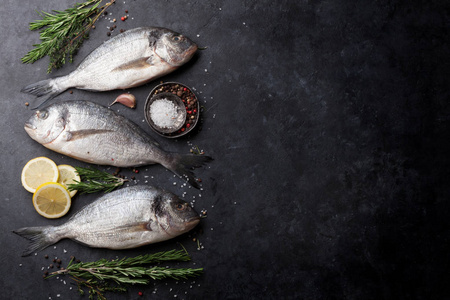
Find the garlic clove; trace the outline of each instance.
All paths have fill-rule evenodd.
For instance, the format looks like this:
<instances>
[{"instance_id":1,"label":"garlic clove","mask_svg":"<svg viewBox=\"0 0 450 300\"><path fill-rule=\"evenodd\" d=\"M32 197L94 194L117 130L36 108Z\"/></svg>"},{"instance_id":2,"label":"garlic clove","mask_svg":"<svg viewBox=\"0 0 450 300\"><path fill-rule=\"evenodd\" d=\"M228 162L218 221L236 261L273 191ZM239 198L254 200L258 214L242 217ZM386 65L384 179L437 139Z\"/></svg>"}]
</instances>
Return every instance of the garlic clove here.
<instances>
[{"instance_id":1,"label":"garlic clove","mask_svg":"<svg viewBox=\"0 0 450 300\"><path fill-rule=\"evenodd\" d=\"M134 95L133 94L126 93L119 95L114 101L114 102L109 105L109 107L116 103L117 102L122 104L130 108L135 108L136 104L136 99Z\"/></svg>"}]
</instances>

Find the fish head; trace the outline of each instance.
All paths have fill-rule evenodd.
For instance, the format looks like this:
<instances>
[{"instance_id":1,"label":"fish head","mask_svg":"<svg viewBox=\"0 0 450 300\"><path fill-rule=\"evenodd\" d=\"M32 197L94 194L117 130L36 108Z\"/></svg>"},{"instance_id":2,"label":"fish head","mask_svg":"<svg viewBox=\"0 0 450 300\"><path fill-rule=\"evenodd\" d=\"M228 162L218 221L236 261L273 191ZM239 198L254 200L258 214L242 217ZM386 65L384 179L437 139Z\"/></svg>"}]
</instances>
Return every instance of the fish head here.
<instances>
[{"instance_id":1,"label":"fish head","mask_svg":"<svg viewBox=\"0 0 450 300\"><path fill-rule=\"evenodd\" d=\"M184 64L190 60L198 49L198 46L188 38L176 32L166 29L162 31L162 33L158 39L155 44L155 53L167 63L174 67L178 67Z\"/></svg>"},{"instance_id":2,"label":"fish head","mask_svg":"<svg viewBox=\"0 0 450 300\"><path fill-rule=\"evenodd\" d=\"M164 212L161 216L163 220L160 222L167 225L165 230L168 235L172 236L176 236L184 233L189 231L195 227L200 221L200 216L187 202L180 199L176 196L172 194L168 193L165 197L166 202Z\"/></svg>"},{"instance_id":3,"label":"fish head","mask_svg":"<svg viewBox=\"0 0 450 300\"><path fill-rule=\"evenodd\" d=\"M65 119L60 111L59 111L53 107L49 107L41 110L36 111L27 121L24 126L25 130L31 138L38 142L42 144L47 144L53 142L64 130L66 123Z\"/></svg>"}]
</instances>

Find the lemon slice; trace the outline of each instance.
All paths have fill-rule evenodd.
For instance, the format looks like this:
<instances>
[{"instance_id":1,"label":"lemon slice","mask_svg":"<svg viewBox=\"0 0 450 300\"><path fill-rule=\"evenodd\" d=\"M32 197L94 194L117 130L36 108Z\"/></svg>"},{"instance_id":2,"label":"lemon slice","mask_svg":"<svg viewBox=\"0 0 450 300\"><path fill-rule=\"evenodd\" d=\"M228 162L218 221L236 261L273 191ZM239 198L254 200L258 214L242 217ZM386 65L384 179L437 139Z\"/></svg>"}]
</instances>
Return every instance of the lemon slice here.
<instances>
[{"instance_id":1,"label":"lemon slice","mask_svg":"<svg viewBox=\"0 0 450 300\"><path fill-rule=\"evenodd\" d=\"M33 195L33 204L37 212L41 215L47 218L58 218L63 216L69 211L71 204L71 198L69 193L65 187L59 183L53 182L48 182L39 186L36 191Z\"/></svg>"},{"instance_id":2,"label":"lemon slice","mask_svg":"<svg viewBox=\"0 0 450 300\"><path fill-rule=\"evenodd\" d=\"M64 187L68 188L68 184L76 184L75 180L79 182L81 181L80 177L77 172L75 168L69 165L58 165L59 175L60 173L58 183L62 184ZM77 190L73 190L68 192L72 198L77 192Z\"/></svg>"},{"instance_id":3,"label":"lemon slice","mask_svg":"<svg viewBox=\"0 0 450 300\"><path fill-rule=\"evenodd\" d=\"M22 171L21 177L21 181L24 188L29 192L34 193L39 186L44 183L49 182L57 182L59 177L59 172L57 166L51 159L44 157L38 157L29 161L24 167Z\"/></svg>"}]
</instances>

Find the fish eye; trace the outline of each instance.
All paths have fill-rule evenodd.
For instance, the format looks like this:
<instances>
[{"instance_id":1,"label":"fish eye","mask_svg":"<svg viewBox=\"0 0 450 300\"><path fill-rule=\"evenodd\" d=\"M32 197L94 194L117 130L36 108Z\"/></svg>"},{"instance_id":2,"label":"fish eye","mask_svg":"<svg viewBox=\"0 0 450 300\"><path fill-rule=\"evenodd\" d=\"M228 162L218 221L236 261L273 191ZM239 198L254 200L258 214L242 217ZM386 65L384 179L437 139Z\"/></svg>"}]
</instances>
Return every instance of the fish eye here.
<instances>
[{"instance_id":1,"label":"fish eye","mask_svg":"<svg viewBox=\"0 0 450 300\"><path fill-rule=\"evenodd\" d=\"M172 40L177 42L181 40L181 37L179 36L174 36L172 39Z\"/></svg>"},{"instance_id":2,"label":"fish eye","mask_svg":"<svg viewBox=\"0 0 450 300\"><path fill-rule=\"evenodd\" d=\"M43 119L45 120L48 116L48 112L46 111L38 111L37 114L38 118Z\"/></svg>"},{"instance_id":3,"label":"fish eye","mask_svg":"<svg viewBox=\"0 0 450 300\"><path fill-rule=\"evenodd\" d=\"M184 210L185 206L183 204L179 203L176 205L176 209L180 211L183 210Z\"/></svg>"}]
</instances>

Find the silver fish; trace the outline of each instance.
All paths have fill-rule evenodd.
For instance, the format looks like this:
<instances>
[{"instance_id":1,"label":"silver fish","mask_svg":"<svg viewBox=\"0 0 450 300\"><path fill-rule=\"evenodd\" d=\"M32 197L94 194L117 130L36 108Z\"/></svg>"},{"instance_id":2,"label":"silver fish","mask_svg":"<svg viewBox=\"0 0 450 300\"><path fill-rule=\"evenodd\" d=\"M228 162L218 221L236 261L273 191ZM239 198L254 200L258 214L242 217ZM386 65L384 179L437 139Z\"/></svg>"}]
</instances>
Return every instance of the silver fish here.
<instances>
[{"instance_id":1,"label":"silver fish","mask_svg":"<svg viewBox=\"0 0 450 300\"><path fill-rule=\"evenodd\" d=\"M58 226L26 227L13 232L32 241L23 253L23 257L56 243L63 238L68 238L94 248L123 249L133 248L170 239L189 231L201 221L197 212L186 202L180 199L172 193L148 186L134 186L125 188L106 194L95 201L85 206L68 220L65 224Z\"/></svg>"},{"instance_id":2,"label":"silver fish","mask_svg":"<svg viewBox=\"0 0 450 300\"><path fill-rule=\"evenodd\" d=\"M29 93L43 98L44 102L56 96L69 88L73 88L96 91L104 91L129 88L141 85L173 71L190 60L199 47L186 37L169 29L154 27L141 27L126 31L105 42L88 55L73 72L65 76L45 80L23 87L22 92Z\"/></svg>"},{"instance_id":3,"label":"silver fish","mask_svg":"<svg viewBox=\"0 0 450 300\"><path fill-rule=\"evenodd\" d=\"M121 167L135 167L159 163L179 176L185 177L190 184L197 188L199 187L192 171L192 167L199 167L212 159L208 156L189 154L182 154L167 152L160 148L158 144L143 130L133 122L105 107L88 101L65 101L50 105L44 109L36 111L25 124L25 129L30 137L47 148L60 153L88 163Z\"/></svg>"}]
</instances>

